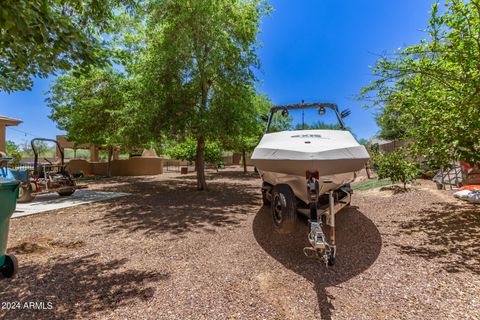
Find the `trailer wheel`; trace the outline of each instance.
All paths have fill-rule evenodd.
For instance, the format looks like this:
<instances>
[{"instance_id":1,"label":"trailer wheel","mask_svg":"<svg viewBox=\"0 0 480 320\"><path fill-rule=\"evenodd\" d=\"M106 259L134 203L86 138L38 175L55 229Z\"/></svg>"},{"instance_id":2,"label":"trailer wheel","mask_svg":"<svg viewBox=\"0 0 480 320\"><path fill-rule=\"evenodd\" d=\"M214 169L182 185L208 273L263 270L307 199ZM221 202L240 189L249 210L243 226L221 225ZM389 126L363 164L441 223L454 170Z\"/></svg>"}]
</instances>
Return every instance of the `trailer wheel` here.
<instances>
[{"instance_id":1,"label":"trailer wheel","mask_svg":"<svg viewBox=\"0 0 480 320\"><path fill-rule=\"evenodd\" d=\"M27 203L33 201L35 198L35 194L33 194L32 188L30 184L25 185L23 184L22 184L19 189L19 192L17 200L18 203Z\"/></svg>"},{"instance_id":2,"label":"trailer wheel","mask_svg":"<svg viewBox=\"0 0 480 320\"><path fill-rule=\"evenodd\" d=\"M294 230L297 217L296 212L296 208L295 197L292 191L289 186L285 185L278 185L273 188L272 193L272 199L271 206L273 222L276 230L282 234L288 234Z\"/></svg>"},{"instance_id":3,"label":"trailer wheel","mask_svg":"<svg viewBox=\"0 0 480 320\"><path fill-rule=\"evenodd\" d=\"M74 189L66 188L68 189L63 189L57 192L59 195L59 196L63 197L70 196L75 192L75 189Z\"/></svg>"},{"instance_id":4,"label":"trailer wheel","mask_svg":"<svg viewBox=\"0 0 480 320\"><path fill-rule=\"evenodd\" d=\"M0 268L0 272L3 277L6 278L11 278L15 276L17 274L18 270L18 263L16 257L12 255L5 255L5 260L4 265Z\"/></svg>"}]
</instances>

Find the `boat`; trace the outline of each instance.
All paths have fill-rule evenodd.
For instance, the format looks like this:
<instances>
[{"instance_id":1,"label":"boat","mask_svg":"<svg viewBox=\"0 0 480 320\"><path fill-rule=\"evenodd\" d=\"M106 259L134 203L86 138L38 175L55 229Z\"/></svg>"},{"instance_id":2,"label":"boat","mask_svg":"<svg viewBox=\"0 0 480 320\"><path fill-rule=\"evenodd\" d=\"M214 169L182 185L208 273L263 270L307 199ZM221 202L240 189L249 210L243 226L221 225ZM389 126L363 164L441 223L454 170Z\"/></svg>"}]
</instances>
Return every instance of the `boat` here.
<instances>
[{"instance_id":1,"label":"boat","mask_svg":"<svg viewBox=\"0 0 480 320\"><path fill-rule=\"evenodd\" d=\"M327 215L327 224L334 224L334 214L350 203L351 190L349 183L353 181L356 172L363 168L370 157L365 147L359 143L345 125L343 120L351 113L347 110L340 112L336 104L328 103L302 103L297 104L272 107L264 135L252 154L251 160L259 172L263 181L262 190L264 204L271 204L274 223L280 233L290 233L294 227L297 212L306 214L314 224L309 238L315 253L326 248L328 253L325 258L328 264L332 263L330 255L334 255L334 244L328 243L321 231L321 224L317 212L320 207L322 196L325 195L329 203L326 211L320 215ZM343 202L334 200L340 198L345 200Z\"/></svg>"}]
</instances>

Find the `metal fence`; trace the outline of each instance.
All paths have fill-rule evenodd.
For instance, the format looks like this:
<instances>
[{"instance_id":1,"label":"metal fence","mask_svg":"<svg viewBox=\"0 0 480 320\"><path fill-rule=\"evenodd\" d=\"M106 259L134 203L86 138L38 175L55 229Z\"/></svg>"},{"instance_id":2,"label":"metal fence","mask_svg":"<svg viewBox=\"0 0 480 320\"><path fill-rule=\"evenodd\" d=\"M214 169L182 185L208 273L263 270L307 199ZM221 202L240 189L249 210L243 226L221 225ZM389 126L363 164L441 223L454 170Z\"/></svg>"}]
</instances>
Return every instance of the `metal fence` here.
<instances>
[{"instance_id":1,"label":"metal fence","mask_svg":"<svg viewBox=\"0 0 480 320\"><path fill-rule=\"evenodd\" d=\"M176 160L172 160L170 161L164 161L164 172L181 172L181 168L184 167L188 167L188 172L194 172L195 170L195 162L188 162L188 164L185 164L187 163ZM217 165L212 164L208 163L205 163L205 169L217 170L218 171L219 166Z\"/></svg>"},{"instance_id":2,"label":"metal fence","mask_svg":"<svg viewBox=\"0 0 480 320\"><path fill-rule=\"evenodd\" d=\"M182 167L188 167L188 172L192 172L195 170L195 166L193 162L189 162L188 164L184 164L177 160L178 161L165 161L164 164L164 171L167 172L180 172Z\"/></svg>"},{"instance_id":3,"label":"metal fence","mask_svg":"<svg viewBox=\"0 0 480 320\"><path fill-rule=\"evenodd\" d=\"M9 168L19 170L33 170L34 168L34 163L32 162L21 162L16 166L14 166L14 165L10 163L9 166Z\"/></svg>"}]
</instances>

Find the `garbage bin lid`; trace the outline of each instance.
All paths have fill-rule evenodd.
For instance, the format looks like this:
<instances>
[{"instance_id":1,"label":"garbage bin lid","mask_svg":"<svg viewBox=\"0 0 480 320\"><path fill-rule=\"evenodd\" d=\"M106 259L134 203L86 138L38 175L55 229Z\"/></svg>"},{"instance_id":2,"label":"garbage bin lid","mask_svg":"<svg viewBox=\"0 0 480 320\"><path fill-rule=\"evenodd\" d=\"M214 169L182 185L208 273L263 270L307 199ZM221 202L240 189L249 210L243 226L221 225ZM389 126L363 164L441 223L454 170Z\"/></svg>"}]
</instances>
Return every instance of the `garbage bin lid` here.
<instances>
[{"instance_id":1,"label":"garbage bin lid","mask_svg":"<svg viewBox=\"0 0 480 320\"><path fill-rule=\"evenodd\" d=\"M12 191L12 192L16 191L20 183L19 181L6 181L4 182L0 182L0 192L7 191Z\"/></svg>"}]
</instances>

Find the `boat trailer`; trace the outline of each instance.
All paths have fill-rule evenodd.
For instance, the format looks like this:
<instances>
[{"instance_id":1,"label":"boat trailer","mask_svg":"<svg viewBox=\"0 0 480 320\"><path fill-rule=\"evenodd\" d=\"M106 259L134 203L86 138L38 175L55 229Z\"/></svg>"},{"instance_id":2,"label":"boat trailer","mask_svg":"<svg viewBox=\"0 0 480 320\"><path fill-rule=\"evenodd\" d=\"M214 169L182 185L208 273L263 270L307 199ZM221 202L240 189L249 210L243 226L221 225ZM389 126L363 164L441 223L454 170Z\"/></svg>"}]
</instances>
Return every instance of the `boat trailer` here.
<instances>
[{"instance_id":1,"label":"boat trailer","mask_svg":"<svg viewBox=\"0 0 480 320\"><path fill-rule=\"evenodd\" d=\"M322 259L328 267L335 264L336 247L335 228L335 215L346 206L350 205L352 191L349 187L345 186L339 189L346 195L339 199L339 193L332 189L328 193L328 206L319 208L321 211L318 210L319 192L319 186L318 177L313 173L308 172L307 187L308 196L309 200L308 209L297 208L297 211L309 218L309 229L308 240L311 246L303 249L304 253L307 257L318 258ZM326 233L324 230L325 227L329 227ZM322 181L328 183L331 181Z\"/></svg>"}]
</instances>

